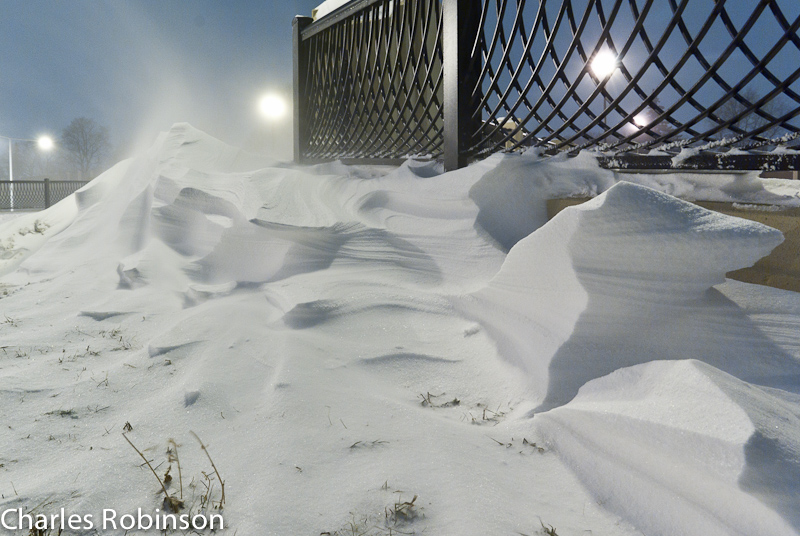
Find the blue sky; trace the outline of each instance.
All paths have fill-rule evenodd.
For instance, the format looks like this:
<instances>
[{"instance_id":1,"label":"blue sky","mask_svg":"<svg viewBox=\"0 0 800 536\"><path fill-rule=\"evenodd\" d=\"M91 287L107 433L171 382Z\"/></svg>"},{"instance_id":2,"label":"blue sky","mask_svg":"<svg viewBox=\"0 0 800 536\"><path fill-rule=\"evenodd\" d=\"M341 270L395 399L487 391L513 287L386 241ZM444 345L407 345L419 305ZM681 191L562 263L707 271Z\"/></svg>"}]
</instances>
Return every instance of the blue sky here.
<instances>
[{"instance_id":1,"label":"blue sky","mask_svg":"<svg viewBox=\"0 0 800 536\"><path fill-rule=\"evenodd\" d=\"M317 0L0 0L0 135L25 138L47 133L57 136L74 117L87 116L109 127L113 142L123 154L135 146L151 143L159 131L178 121L186 121L232 144L254 147L263 137L266 122L256 113L257 98L266 91L291 89L291 20L296 13L309 15Z\"/></svg>"}]
</instances>

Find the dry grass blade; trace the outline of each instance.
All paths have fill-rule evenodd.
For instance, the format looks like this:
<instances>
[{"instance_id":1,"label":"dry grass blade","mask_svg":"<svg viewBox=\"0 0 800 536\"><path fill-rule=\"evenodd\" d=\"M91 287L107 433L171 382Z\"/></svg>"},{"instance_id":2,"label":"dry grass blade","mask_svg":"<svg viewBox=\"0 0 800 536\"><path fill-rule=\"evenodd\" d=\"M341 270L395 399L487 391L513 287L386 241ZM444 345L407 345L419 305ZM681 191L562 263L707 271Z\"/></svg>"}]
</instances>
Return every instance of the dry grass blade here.
<instances>
[{"instance_id":1,"label":"dry grass blade","mask_svg":"<svg viewBox=\"0 0 800 536\"><path fill-rule=\"evenodd\" d=\"M196 433L189 431L197 440L208 458L211 465L214 471L221 486L221 498L219 504L220 510L223 506L225 501L225 489L224 482L205 445Z\"/></svg>"},{"instance_id":2,"label":"dry grass blade","mask_svg":"<svg viewBox=\"0 0 800 536\"><path fill-rule=\"evenodd\" d=\"M150 462L144 455L130 440L124 433L122 435L134 450L140 455L159 483L165 496L165 503L169 506L172 511L176 512L183 507L183 502L176 498L170 496L163 481L158 475L152 466Z\"/></svg>"},{"instance_id":3,"label":"dry grass blade","mask_svg":"<svg viewBox=\"0 0 800 536\"><path fill-rule=\"evenodd\" d=\"M178 446L174 439L169 439L168 444L169 445L168 452L168 460L171 464L174 461L177 465L179 477L180 499L183 500L183 496L182 475L180 463L178 455Z\"/></svg>"},{"instance_id":4,"label":"dry grass blade","mask_svg":"<svg viewBox=\"0 0 800 536\"><path fill-rule=\"evenodd\" d=\"M555 528L551 525L546 525L540 520L541 525L545 535L548 536L558 536L558 535Z\"/></svg>"}]
</instances>

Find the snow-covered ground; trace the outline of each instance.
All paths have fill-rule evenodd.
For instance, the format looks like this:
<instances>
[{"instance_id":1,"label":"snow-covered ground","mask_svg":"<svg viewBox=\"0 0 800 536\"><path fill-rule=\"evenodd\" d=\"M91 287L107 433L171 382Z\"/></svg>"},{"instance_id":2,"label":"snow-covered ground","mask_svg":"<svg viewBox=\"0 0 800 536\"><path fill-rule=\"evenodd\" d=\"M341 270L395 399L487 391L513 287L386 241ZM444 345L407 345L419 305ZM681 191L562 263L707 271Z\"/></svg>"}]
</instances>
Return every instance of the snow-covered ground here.
<instances>
[{"instance_id":1,"label":"snow-covered ground","mask_svg":"<svg viewBox=\"0 0 800 536\"><path fill-rule=\"evenodd\" d=\"M0 390L4 419L0 432L0 514L10 528L27 512L76 522L62 534L125 534L122 515L140 515L130 534L159 533L146 520L165 522L162 486L140 456L145 456L169 493L185 505L177 514L222 514L225 535L397 534L464 535L797 535L800 527L800 294L726 280L725 272L750 265L782 241L780 233L762 225L713 213L670 196L797 206L799 190L789 181L761 181L754 176L624 175L635 184L598 168L590 157L540 159L533 155L496 155L457 172L443 173L436 163L410 162L398 168L331 164L308 167L279 164L245 154L185 125L177 125L141 157L119 163L64 202L0 224ZM597 198L546 221L547 198L598 194Z\"/></svg>"},{"instance_id":2,"label":"snow-covered ground","mask_svg":"<svg viewBox=\"0 0 800 536\"><path fill-rule=\"evenodd\" d=\"M28 211L18 211L0 210L0 225L6 222L19 217L28 213Z\"/></svg>"}]
</instances>

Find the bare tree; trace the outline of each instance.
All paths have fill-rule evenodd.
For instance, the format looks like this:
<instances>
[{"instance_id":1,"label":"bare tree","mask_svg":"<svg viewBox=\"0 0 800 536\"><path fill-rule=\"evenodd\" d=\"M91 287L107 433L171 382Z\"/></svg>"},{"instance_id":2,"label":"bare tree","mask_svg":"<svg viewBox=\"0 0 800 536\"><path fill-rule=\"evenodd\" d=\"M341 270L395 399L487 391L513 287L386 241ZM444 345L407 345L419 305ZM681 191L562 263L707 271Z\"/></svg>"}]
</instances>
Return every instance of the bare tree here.
<instances>
[{"instance_id":1,"label":"bare tree","mask_svg":"<svg viewBox=\"0 0 800 536\"><path fill-rule=\"evenodd\" d=\"M81 117L73 120L62 132L60 146L68 151L70 160L82 180L89 180L98 169L103 165L110 154L111 148L108 131L106 127L97 124L94 120L85 117Z\"/></svg>"},{"instance_id":2,"label":"bare tree","mask_svg":"<svg viewBox=\"0 0 800 536\"><path fill-rule=\"evenodd\" d=\"M769 124L769 120L759 114L744 103L732 97L713 113L723 122L734 120L730 128L723 129L720 133L719 137L735 137L741 135L740 130L746 134ZM779 117L785 114L789 109L784 101L777 97L764 103L759 108L762 113L774 117ZM738 93L740 97L745 101L753 104L762 98L754 88L749 87ZM774 138L781 134L782 128L778 125L765 129L759 136L765 138Z\"/></svg>"}]
</instances>

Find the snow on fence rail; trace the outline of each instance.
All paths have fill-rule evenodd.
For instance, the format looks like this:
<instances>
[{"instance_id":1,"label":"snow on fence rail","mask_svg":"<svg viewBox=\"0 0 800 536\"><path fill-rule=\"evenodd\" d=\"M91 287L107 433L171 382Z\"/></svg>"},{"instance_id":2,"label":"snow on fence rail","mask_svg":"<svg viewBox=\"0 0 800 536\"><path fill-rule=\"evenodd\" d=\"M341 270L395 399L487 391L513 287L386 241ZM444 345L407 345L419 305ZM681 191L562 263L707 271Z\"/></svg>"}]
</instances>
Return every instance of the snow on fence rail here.
<instances>
[{"instance_id":1,"label":"snow on fence rail","mask_svg":"<svg viewBox=\"0 0 800 536\"><path fill-rule=\"evenodd\" d=\"M463 166L469 160L500 151L539 147L548 154L595 149L602 165L612 167L800 170L800 35L800 2L789 0L352 0L318 20L298 16L294 22L295 157L297 161L399 159L415 154L443 159L448 170Z\"/></svg>"},{"instance_id":2,"label":"snow on fence rail","mask_svg":"<svg viewBox=\"0 0 800 536\"><path fill-rule=\"evenodd\" d=\"M43 180L28 180L0 181L0 210L19 209L40 209L47 208L70 195L87 183L83 181L62 181L45 179Z\"/></svg>"}]
</instances>

